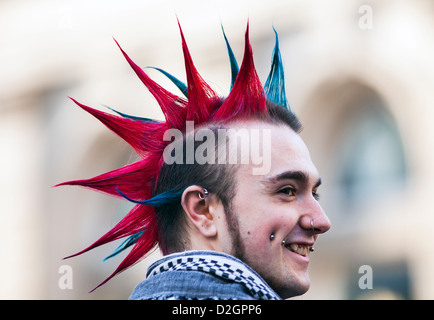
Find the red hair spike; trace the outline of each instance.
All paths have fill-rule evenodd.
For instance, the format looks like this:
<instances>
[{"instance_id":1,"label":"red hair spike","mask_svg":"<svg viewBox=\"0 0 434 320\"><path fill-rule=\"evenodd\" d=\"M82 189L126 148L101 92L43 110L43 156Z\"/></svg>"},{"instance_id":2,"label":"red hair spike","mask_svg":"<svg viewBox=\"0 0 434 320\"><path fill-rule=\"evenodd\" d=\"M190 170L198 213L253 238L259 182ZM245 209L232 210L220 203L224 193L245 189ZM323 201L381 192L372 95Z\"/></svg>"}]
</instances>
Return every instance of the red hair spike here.
<instances>
[{"instance_id":1,"label":"red hair spike","mask_svg":"<svg viewBox=\"0 0 434 320\"><path fill-rule=\"evenodd\" d=\"M127 61L136 74L151 93L155 98L159 104L165 117L167 122L171 125L171 127L180 129L183 128L185 121L185 112L184 108L187 104L187 101L184 99L171 93L163 88L158 84L151 79L138 65L134 63L121 47L118 42L114 39L119 48Z\"/></svg>"},{"instance_id":2,"label":"red hair spike","mask_svg":"<svg viewBox=\"0 0 434 320\"><path fill-rule=\"evenodd\" d=\"M233 87L229 95L225 100L221 107L218 109L213 118L220 120L226 120L234 118L247 117L254 114L263 113L265 114L266 108L266 101L262 85L256 71L253 59L253 53L249 38L249 24L247 27L245 34L245 46L243 60Z\"/></svg>"},{"instance_id":3,"label":"red hair spike","mask_svg":"<svg viewBox=\"0 0 434 320\"><path fill-rule=\"evenodd\" d=\"M200 75L195 67L184 36L180 23L178 22L182 43L182 48L184 56L185 67L187 79L188 98L187 111L187 120L192 121L198 124L209 120L212 113L214 112L216 103L221 100Z\"/></svg>"}]
</instances>

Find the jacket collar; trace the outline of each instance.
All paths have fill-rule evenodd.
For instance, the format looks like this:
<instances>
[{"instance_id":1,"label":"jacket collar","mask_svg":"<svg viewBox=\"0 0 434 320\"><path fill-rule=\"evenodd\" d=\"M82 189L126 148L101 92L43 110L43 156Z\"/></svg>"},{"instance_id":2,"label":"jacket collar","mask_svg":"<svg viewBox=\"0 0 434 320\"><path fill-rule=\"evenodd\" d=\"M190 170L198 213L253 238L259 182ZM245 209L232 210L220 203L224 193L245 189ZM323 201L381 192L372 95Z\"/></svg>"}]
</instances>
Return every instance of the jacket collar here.
<instances>
[{"instance_id":1,"label":"jacket collar","mask_svg":"<svg viewBox=\"0 0 434 320\"><path fill-rule=\"evenodd\" d=\"M243 284L251 293L255 298L265 300L279 300L281 299L255 271L242 261L230 255L220 252L199 250L201 251L185 251L180 253L176 253L165 256L150 265L147 272L147 279L163 272L176 271L186 271L193 270L208 273L227 281L231 281Z\"/></svg>"}]
</instances>

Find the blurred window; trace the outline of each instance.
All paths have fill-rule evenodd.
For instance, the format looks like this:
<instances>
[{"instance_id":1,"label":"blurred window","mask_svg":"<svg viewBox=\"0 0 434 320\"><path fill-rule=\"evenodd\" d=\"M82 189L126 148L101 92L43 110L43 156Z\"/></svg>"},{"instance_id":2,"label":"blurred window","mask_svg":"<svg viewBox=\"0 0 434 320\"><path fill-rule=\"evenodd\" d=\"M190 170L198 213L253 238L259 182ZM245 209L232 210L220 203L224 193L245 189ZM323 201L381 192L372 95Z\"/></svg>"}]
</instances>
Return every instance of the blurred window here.
<instances>
[{"instance_id":1,"label":"blurred window","mask_svg":"<svg viewBox=\"0 0 434 320\"><path fill-rule=\"evenodd\" d=\"M382 197L400 190L404 187L406 176L406 167L404 151L399 132L392 118L378 97L372 96L362 100L356 107L355 111L345 127L338 156L340 162L338 165L342 199L349 208L363 207L365 203L371 204Z\"/></svg>"}]
</instances>

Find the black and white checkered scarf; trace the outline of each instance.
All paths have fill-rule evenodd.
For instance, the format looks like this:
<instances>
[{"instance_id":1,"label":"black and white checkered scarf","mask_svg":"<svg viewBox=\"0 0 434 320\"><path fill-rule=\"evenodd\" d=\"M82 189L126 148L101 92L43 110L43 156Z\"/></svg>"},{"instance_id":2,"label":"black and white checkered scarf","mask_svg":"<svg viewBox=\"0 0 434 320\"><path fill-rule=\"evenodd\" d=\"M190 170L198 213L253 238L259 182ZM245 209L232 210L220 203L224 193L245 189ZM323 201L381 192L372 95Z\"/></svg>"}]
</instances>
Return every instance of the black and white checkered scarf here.
<instances>
[{"instance_id":1,"label":"black and white checkered scarf","mask_svg":"<svg viewBox=\"0 0 434 320\"><path fill-rule=\"evenodd\" d=\"M242 284L247 288L256 299L265 300L282 300L257 273L247 265L240 260L232 256L223 253L212 251L186 251L181 253L177 253L166 256L152 264L148 269L147 274L147 278L151 277L158 274L169 271L186 271L191 270L209 273L220 278Z\"/></svg>"}]
</instances>

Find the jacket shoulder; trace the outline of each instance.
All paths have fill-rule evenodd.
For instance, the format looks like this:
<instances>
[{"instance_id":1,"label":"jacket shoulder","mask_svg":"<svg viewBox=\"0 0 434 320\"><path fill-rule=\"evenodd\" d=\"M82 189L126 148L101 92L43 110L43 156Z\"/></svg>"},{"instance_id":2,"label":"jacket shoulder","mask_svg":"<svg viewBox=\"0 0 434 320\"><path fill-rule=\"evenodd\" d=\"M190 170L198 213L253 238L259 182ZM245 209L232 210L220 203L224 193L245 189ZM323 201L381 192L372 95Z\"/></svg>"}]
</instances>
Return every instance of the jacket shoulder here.
<instances>
[{"instance_id":1,"label":"jacket shoulder","mask_svg":"<svg viewBox=\"0 0 434 320\"><path fill-rule=\"evenodd\" d=\"M204 272L196 271L168 271L151 277L139 283L133 291L129 299L132 300L254 300L245 286L239 283L228 281Z\"/></svg>"}]
</instances>

